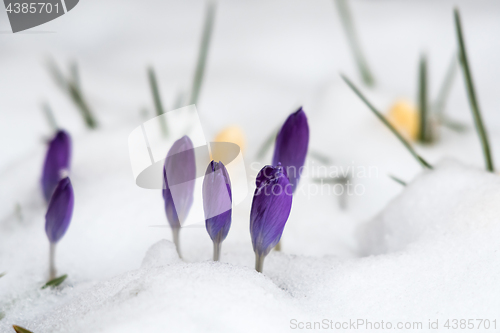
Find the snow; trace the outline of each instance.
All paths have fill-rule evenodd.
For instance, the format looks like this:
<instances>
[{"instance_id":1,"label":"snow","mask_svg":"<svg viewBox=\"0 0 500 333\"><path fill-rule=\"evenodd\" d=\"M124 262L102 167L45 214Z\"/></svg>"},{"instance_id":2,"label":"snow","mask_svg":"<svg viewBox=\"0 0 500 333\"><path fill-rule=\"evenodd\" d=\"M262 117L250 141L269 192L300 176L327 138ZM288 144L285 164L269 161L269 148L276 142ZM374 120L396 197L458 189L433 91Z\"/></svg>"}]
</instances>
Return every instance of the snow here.
<instances>
[{"instance_id":1,"label":"snow","mask_svg":"<svg viewBox=\"0 0 500 333\"><path fill-rule=\"evenodd\" d=\"M170 2L150 0L140 2L82 1L69 14L38 29L55 33L0 34L5 47L0 57L4 79L0 84L0 242L0 288L0 332L12 332L13 323L37 332L289 332L293 318L300 322L363 320L401 322L422 322L426 332L428 321L439 320L441 331L445 320L479 318L499 321L500 240L500 177L484 171L481 149L473 125L461 75L457 75L446 113L470 126L463 135L441 127L440 140L434 145L416 147L435 169L423 170L338 77L339 70L356 81L357 75L331 1L220 1L206 75L198 110L207 141L228 125L239 125L246 136L247 148L244 154L249 193L253 193L255 174L272 156L257 160L253 157L266 136L295 109L303 104L311 127L310 149L328 156L336 166L355 172L351 181L365 191L361 195L347 195L347 209L341 209L336 195L322 193L311 178L319 175L319 162L311 155L306 161L308 168L294 198L291 215L283 235L283 253L271 252L264 264L264 275L256 272L248 227L251 194L233 208L233 225L222 247L221 262L212 263L212 243L204 227L182 228L180 238L183 260L177 258L166 221L160 192L136 187L129 157L128 137L133 130L154 115L145 69L148 64L155 65L163 98L169 110L176 92L188 90L195 60L203 10L203 1ZM431 95L435 95L455 47L451 1L372 2L354 1L352 8L368 59L379 83L376 89L364 90L375 105L385 112L397 98L415 98L418 54L425 49L430 59ZM57 247L56 262L59 273L69 275L60 288L40 290L48 274L48 242L43 230L45 207L38 184L45 151L43 140L51 134L38 106L48 99L59 123L71 133L74 143L71 176L75 192L75 209L69 230ZM499 2L483 1L478 5L459 0L474 79L495 158L500 155L499 103L496 88L500 74L497 39ZM62 64L76 58L80 66L82 84L101 126L97 131L85 130L74 107L51 81L42 61L51 54ZM390 173L408 182L406 188L387 178ZM5 13L1 11L0 30L8 30ZM145 106L149 111L145 117L141 111Z\"/></svg>"},{"instance_id":2,"label":"snow","mask_svg":"<svg viewBox=\"0 0 500 333\"><path fill-rule=\"evenodd\" d=\"M498 211L497 204L500 197L500 178L495 174L489 174L474 168L467 168L455 162L448 161L440 164L438 170L423 173L416 181L409 184L405 191L389 204L384 211L371 221L359 229L358 238L363 255L388 253L403 251L410 245L422 240L431 241L452 235L463 234L478 231L486 232L498 225Z\"/></svg>"}]
</instances>

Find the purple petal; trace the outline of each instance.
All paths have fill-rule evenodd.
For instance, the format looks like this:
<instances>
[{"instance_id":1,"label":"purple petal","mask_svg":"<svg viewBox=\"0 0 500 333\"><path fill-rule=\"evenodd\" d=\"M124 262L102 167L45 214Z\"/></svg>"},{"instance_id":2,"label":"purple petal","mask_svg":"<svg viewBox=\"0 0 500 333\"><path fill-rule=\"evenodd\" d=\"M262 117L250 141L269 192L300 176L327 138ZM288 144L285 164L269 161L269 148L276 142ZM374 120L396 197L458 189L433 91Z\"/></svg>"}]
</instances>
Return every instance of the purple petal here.
<instances>
[{"instance_id":1,"label":"purple petal","mask_svg":"<svg viewBox=\"0 0 500 333\"><path fill-rule=\"evenodd\" d=\"M195 156L192 142L186 135L173 144L166 157L163 171L165 188L162 191L165 204L165 209L168 221L172 228L179 228L186 218L193 202L193 198L196 175L196 171Z\"/></svg>"},{"instance_id":2,"label":"purple petal","mask_svg":"<svg viewBox=\"0 0 500 333\"><path fill-rule=\"evenodd\" d=\"M309 136L309 130L307 118L301 107L296 112L290 115L286 120L276 138L275 149L273 157L273 165L278 165L279 162L286 170L287 175L295 191L300 177L301 169L304 164L308 148Z\"/></svg>"},{"instance_id":3,"label":"purple petal","mask_svg":"<svg viewBox=\"0 0 500 333\"><path fill-rule=\"evenodd\" d=\"M284 173L280 171L281 167L277 166L273 171L274 177L265 181L260 182L260 186L255 191L252 204L250 219L250 229L253 247L255 253L260 256L266 256L273 247L279 242L291 209L292 201L292 190L290 182ZM263 168L270 168L268 166Z\"/></svg>"},{"instance_id":4,"label":"purple petal","mask_svg":"<svg viewBox=\"0 0 500 333\"><path fill-rule=\"evenodd\" d=\"M65 172L69 171L70 166L71 148L71 140L69 134L63 130L59 130L53 139L50 141L45 160L42 173L41 184L45 201L49 202L51 196L60 179L61 179Z\"/></svg>"},{"instance_id":5,"label":"purple petal","mask_svg":"<svg viewBox=\"0 0 500 333\"><path fill-rule=\"evenodd\" d=\"M271 166L267 165L262 168L257 175L256 180L256 187L258 188L265 184L264 183L276 178L280 173L284 174L286 177L286 171L281 165L281 163L278 163L276 167Z\"/></svg>"},{"instance_id":6,"label":"purple petal","mask_svg":"<svg viewBox=\"0 0 500 333\"><path fill-rule=\"evenodd\" d=\"M67 230L71 220L74 204L74 195L72 186L69 178L67 177L60 180L56 187L52 196L51 196L47 211L45 218L46 219L45 230L48 238L51 243L56 243L63 237Z\"/></svg>"},{"instance_id":7,"label":"purple petal","mask_svg":"<svg viewBox=\"0 0 500 333\"><path fill-rule=\"evenodd\" d=\"M206 172L203 183L203 202L206 224L206 228L212 240L219 243L223 241L227 236L231 224L232 202L231 184L228 172L222 162L218 162L211 161Z\"/></svg>"}]
</instances>

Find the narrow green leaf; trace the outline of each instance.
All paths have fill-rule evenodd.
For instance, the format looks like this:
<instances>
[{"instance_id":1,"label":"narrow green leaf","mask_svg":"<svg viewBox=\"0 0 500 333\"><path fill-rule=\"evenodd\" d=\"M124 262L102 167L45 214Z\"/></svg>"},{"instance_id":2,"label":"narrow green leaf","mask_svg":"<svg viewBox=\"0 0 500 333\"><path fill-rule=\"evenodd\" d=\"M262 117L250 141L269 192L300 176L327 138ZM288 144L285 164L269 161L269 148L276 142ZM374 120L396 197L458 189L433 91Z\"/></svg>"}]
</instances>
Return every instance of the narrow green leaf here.
<instances>
[{"instance_id":1,"label":"narrow green leaf","mask_svg":"<svg viewBox=\"0 0 500 333\"><path fill-rule=\"evenodd\" d=\"M467 125L461 122L453 120L449 118L445 115L444 114L440 121L442 125L446 127L459 133L461 133L466 132L469 128Z\"/></svg>"},{"instance_id":2,"label":"narrow green leaf","mask_svg":"<svg viewBox=\"0 0 500 333\"><path fill-rule=\"evenodd\" d=\"M472 77L466 51L462 30L460 15L458 9L454 9L454 17L455 25L459 47L459 58L463 72L470 106L472 111L476 127L482 147L485 160L486 168L489 172L494 172L493 162L490 150L490 147L486 131L482 119L476 95Z\"/></svg>"},{"instance_id":3,"label":"narrow green leaf","mask_svg":"<svg viewBox=\"0 0 500 333\"><path fill-rule=\"evenodd\" d=\"M71 78L66 79L61 71L53 59L49 59L47 62L48 69L57 85L65 92L76 106L80 113L87 127L93 129L97 128L97 122L84 98L81 88L79 80L76 76L78 75L75 63L70 70L77 73L72 73Z\"/></svg>"},{"instance_id":4,"label":"narrow green leaf","mask_svg":"<svg viewBox=\"0 0 500 333\"><path fill-rule=\"evenodd\" d=\"M399 178L398 178L395 176L389 174L388 176L393 180L403 186L405 186L408 184L402 180Z\"/></svg>"},{"instance_id":5,"label":"narrow green leaf","mask_svg":"<svg viewBox=\"0 0 500 333\"><path fill-rule=\"evenodd\" d=\"M14 330L18 333L34 333L22 327L15 325L13 325Z\"/></svg>"},{"instance_id":6,"label":"narrow green leaf","mask_svg":"<svg viewBox=\"0 0 500 333\"><path fill-rule=\"evenodd\" d=\"M6 272L2 272L1 274L0 272L0 278L6 275Z\"/></svg>"},{"instance_id":7,"label":"narrow green leaf","mask_svg":"<svg viewBox=\"0 0 500 333\"><path fill-rule=\"evenodd\" d=\"M66 274L51 280L46 283L41 289L44 289L50 287L55 287L60 285L67 277L67 275Z\"/></svg>"},{"instance_id":8,"label":"narrow green leaf","mask_svg":"<svg viewBox=\"0 0 500 333\"><path fill-rule=\"evenodd\" d=\"M458 66L457 65L457 55L458 54L454 53L447 70L436 99L434 103L433 110L439 120L443 119L445 106L455 79Z\"/></svg>"},{"instance_id":9,"label":"narrow green leaf","mask_svg":"<svg viewBox=\"0 0 500 333\"><path fill-rule=\"evenodd\" d=\"M55 82L61 89L66 90L66 80L62 72L53 58L49 58L46 63L47 63L47 67L49 71Z\"/></svg>"},{"instance_id":10,"label":"narrow green leaf","mask_svg":"<svg viewBox=\"0 0 500 333\"><path fill-rule=\"evenodd\" d=\"M428 113L427 90L427 61L425 55L422 55L420 59L419 66L419 74L418 95L419 107L418 107L420 118L418 140L423 143L428 143L430 140L427 125L428 127Z\"/></svg>"},{"instance_id":11,"label":"narrow green leaf","mask_svg":"<svg viewBox=\"0 0 500 333\"><path fill-rule=\"evenodd\" d=\"M58 125L52 110L52 109L47 102L42 104L42 109L45 116L49 125L54 132L57 131L58 127Z\"/></svg>"},{"instance_id":12,"label":"narrow green leaf","mask_svg":"<svg viewBox=\"0 0 500 333\"><path fill-rule=\"evenodd\" d=\"M83 96L82 91L72 82L67 81L67 88L69 92L70 97L73 101L79 110L84 120L86 125L91 129L95 129L97 127L97 123L86 101Z\"/></svg>"},{"instance_id":13,"label":"narrow green leaf","mask_svg":"<svg viewBox=\"0 0 500 333\"><path fill-rule=\"evenodd\" d=\"M421 167L432 169L432 166L421 157L417 153L410 144L390 123L366 98L360 91L348 78L343 75L341 75L342 78L348 85L368 107L401 142L415 159L423 166Z\"/></svg>"},{"instance_id":14,"label":"narrow green leaf","mask_svg":"<svg viewBox=\"0 0 500 333\"><path fill-rule=\"evenodd\" d=\"M20 203L18 202L17 202L14 209L15 215L20 222L22 222L24 219L22 207Z\"/></svg>"},{"instance_id":15,"label":"narrow green leaf","mask_svg":"<svg viewBox=\"0 0 500 333\"><path fill-rule=\"evenodd\" d=\"M72 62L70 65L70 82L72 82L78 90L81 90L80 79L79 71L78 66L76 62Z\"/></svg>"},{"instance_id":16,"label":"narrow green leaf","mask_svg":"<svg viewBox=\"0 0 500 333\"><path fill-rule=\"evenodd\" d=\"M174 102L174 106L173 108L174 110L182 107L183 106L185 97L184 92L180 91L176 94L176 96Z\"/></svg>"},{"instance_id":17,"label":"narrow green leaf","mask_svg":"<svg viewBox=\"0 0 500 333\"><path fill-rule=\"evenodd\" d=\"M216 5L214 1L209 1L206 8L204 25L202 37L198 55L197 65L196 68L191 91L191 95L189 104L197 104L199 97L203 80L207 59L210 44L214 21Z\"/></svg>"},{"instance_id":18,"label":"narrow green leaf","mask_svg":"<svg viewBox=\"0 0 500 333\"><path fill-rule=\"evenodd\" d=\"M271 133L266 139L263 143L261 147L258 151L256 156L258 160L259 159L263 158L268 151L272 146L276 139L279 129L275 129L275 130L271 132Z\"/></svg>"},{"instance_id":19,"label":"narrow green leaf","mask_svg":"<svg viewBox=\"0 0 500 333\"><path fill-rule=\"evenodd\" d=\"M353 55L359 71L363 80L366 85L371 87L375 85L375 80L373 75L369 67L365 56L363 52L356 32L355 27L349 6L347 0L335 0L340 16L341 21L343 28L345 32Z\"/></svg>"},{"instance_id":20,"label":"narrow green leaf","mask_svg":"<svg viewBox=\"0 0 500 333\"><path fill-rule=\"evenodd\" d=\"M1 320L5 317L5 313L0 311L0 320Z\"/></svg>"},{"instance_id":21,"label":"narrow green leaf","mask_svg":"<svg viewBox=\"0 0 500 333\"><path fill-rule=\"evenodd\" d=\"M330 177L316 178L312 178L312 180L314 183L321 184L341 184L345 183L348 178L349 177L340 176L338 177Z\"/></svg>"},{"instance_id":22,"label":"narrow green leaf","mask_svg":"<svg viewBox=\"0 0 500 333\"><path fill-rule=\"evenodd\" d=\"M310 149L308 153L311 157L326 165L332 164L330 163L332 162L330 158L331 157L329 157L318 151Z\"/></svg>"},{"instance_id":23,"label":"narrow green leaf","mask_svg":"<svg viewBox=\"0 0 500 333\"><path fill-rule=\"evenodd\" d=\"M154 70L151 66L148 70L148 77L155 107L156 113L158 117L164 114L164 110L159 91L156 75ZM166 117L162 117L160 121L161 130L164 136L168 136L168 129L165 118Z\"/></svg>"}]
</instances>

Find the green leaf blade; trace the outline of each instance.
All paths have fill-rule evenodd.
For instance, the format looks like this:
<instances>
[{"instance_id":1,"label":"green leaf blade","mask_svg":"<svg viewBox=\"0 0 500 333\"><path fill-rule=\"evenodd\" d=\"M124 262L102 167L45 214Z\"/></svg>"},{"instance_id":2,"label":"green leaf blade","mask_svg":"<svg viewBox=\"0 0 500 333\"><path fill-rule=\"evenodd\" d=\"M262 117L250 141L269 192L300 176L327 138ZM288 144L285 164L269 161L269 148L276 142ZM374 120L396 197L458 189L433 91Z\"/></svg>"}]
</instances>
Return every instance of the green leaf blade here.
<instances>
[{"instance_id":1,"label":"green leaf blade","mask_svg":"<svg viewBox=\"0 0 500 333\"><path fill-rule=\"evenodd\" d=\"M205 18L203 32L198 55L197 64L194 76L193 81L191 92L190 100L189 104L197 104L199 97L204 76L207 60L212 34L215 17L216 3L213 1L208 1L205 13Z\"/></svg>"},{"instance_id":2,"label":"green leaf blade","mask_svg":"<svg viewBox=\"0 0 500 333\"><path fill-rule=\"evenodd\" d=\"M46 283L41 289L45 289L49 287L54 287L58 286L64 282L66 280L67 276L66 274L51 280Z\"/></svg>"},{"instance_id":3,"label":"green leaf blade","mask_svg":"<svg viewBox=\"0 0 500 333\"><path fill-rule=\"evenodd\" d=\"M464 41L460 16L458 9L454 9L454 19L459 48L459 58L461 65L469 101L475 124L482 147L486 168L489 172L494 172L494 168L488 137L483 123L481 114L470 69Z\"/></svg>"},{"instance_id":4,"label":"green leaf blade","mask_svg":"<svg viewBox=\"0 0 500 333\"><path fill-rule=\"evenodd\" d=\"M369 87L375 86L375 80L373 75L369 67L368 63L364 54L356 32L354 21L350 10L349 5L347 0L335 0L343 28L346 34L346 36L357 66L364 83Z\"/></svg>"},{"instance_id":5,"label":"green leaf blade","mask_svg":"<svg viewBox=\"0 0 500 333\"><path fill-rule=\"evenodd\" d=\"M14 330L18 333L33 333L33 332L26 329L22 327L15 325L13 325Z\"/></svg>"},{"instance_id":6,"label":"green leaf blade","mask_svg":"<svg viewBox=\"0 0 500 333\"><path fill-rule=\"evenodd\" d=\"M431 141L430 140L428 125L429 124L428 113L427 88L427 60L424 54L420 57L419 70L419 81L418 98L419 104L418 108L420 117L418 140L423 143L427 143Z\"/></svg>"},{"instance_id":7,"label":"green leaf blade","mask_svg":"<svg viewBox=\"0 0 500 333\"><path fill-rule=\"evenodd\" d=\"M151 66L148 70L148 78L153 98L153 100L157 116L161 116L165 113L161 99L159 91L158 83L154 69ZM168 136L168 129L165 118L164 116L160 121L161 130L164 136Z\"/></svg>"},{"instance_id":8,"label":"green leaf blade","mask_svg":"<svg viewBox=\"0 0 500 333\"><path fill-rule=\"evenodd\" d=\"M382 113L375 108L367 99L361 92L348 78L343 75L341 75L342 78L347 84L354 92L368 107L384 124L399 140L406 148L422 167L432 169L432 166L416 152L408 141L398 132L382 114Z\"/></svg>"}]
</instances>

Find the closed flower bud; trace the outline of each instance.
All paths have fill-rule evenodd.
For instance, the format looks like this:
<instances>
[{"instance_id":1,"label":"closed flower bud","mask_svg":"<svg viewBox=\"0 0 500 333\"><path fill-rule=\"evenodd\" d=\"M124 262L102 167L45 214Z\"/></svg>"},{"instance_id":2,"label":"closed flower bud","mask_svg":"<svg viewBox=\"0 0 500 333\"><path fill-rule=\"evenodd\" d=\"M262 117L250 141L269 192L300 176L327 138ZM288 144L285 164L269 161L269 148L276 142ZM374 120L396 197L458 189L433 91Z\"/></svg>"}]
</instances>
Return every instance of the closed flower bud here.
<instances>
[{"instance_id":1,"label":"closed flower bud","mask_svg":"<svg viewBox=\"0 0 500 333\"><path fill-rule=\"evenodd\" d=\"M47 211L45 218L46 218L45 230L48 238L51 243L57 243L65 234L69 226L73 212L74 202L74 198L73 189L69 178L67 177L60 180L56 187L52 196L51 196Z\"/></svg>"},{"instance_id":2,"label":"closed flower bud","mask_svg":"<svg viewBox=\"0 0 500 333\"><path fill-rule=\"evenodd\" d=\"M256 270L262 272L264 258L279 241L290 213L292 202L292 188L282 166L279 165L275 167L271 166L266 166L261 170L257 176L256 183L257 187L254 194L251 210L250 221L250 230L253 248L256 256Z\"/></svg>"},{"instance_id":3,"label":"closed flower bud","mask_svg":"<svg viewBox=\"0 0 500 333\"><path fill-rule=\"evenodd\" d=\"M186 219L193 202L194 188L196 176L196 171L195 156L192 141L186 136L184 136L173 144L166 157L163 171L164 183L163 195L167 219L172 229L174 242L176 245L177 250L180 256L179 241L179 232L181 225Z\"/></svg>"},{"instance_id":4,"label":"closed flower bud","mask_svg":"<svg viewBox=\"0 0 500 333\"><path fill-rule=\"evenodd\" d=\"M203 204L207 231L211 238L214 244L214 260L217 261L220 259L220 246L222 242L227 236L231 224L232 202L232 198L231 185L229 175L225 167L222 162L211 161L206 171L203 183Z\"/></svg>"},{"instance_id":5,"label":"closed flower bud","mask_svg":"<svg viewBox=\"0 0 500 333\"><path fill-rule=\"evenodd\" d=\"M55 250L56 244L65 234L69 226L73 212L74 202L74 195L72 186L69 178L67 177L60 180L55 189L50 199L45 219L46 219L45 230L50 243L50 280L54 279L56 274L55 263Z\"/></svg>"},{"instance_id":6,"label":"closed flower bud","mask_svg":"<svg viewBox=\"0 0 500 333\"><path fill-rule=\"evenodd\" d=\"M63 130L59 130L53 139L50 141L45 160L42 173L41 184L45 201L49 202L52 194L60 179L67 175L70 167L71 147L71 140L69 134Z\"/></svg>"},{"instance_id":7,"label":"closed flower bud","mask_svg":"<svg viewBox=\"0 0 500 333\"><path fill-rule=\"evenodd\" d=\"M305 160L308 148L309 136L309 130L307 118L301 107L294 113L289 116L283 125L276 138L275 148L273 158L273 165L278 165L280 162L286 172L294 192L297 186Z\"/></svg>"}]
</instances>

